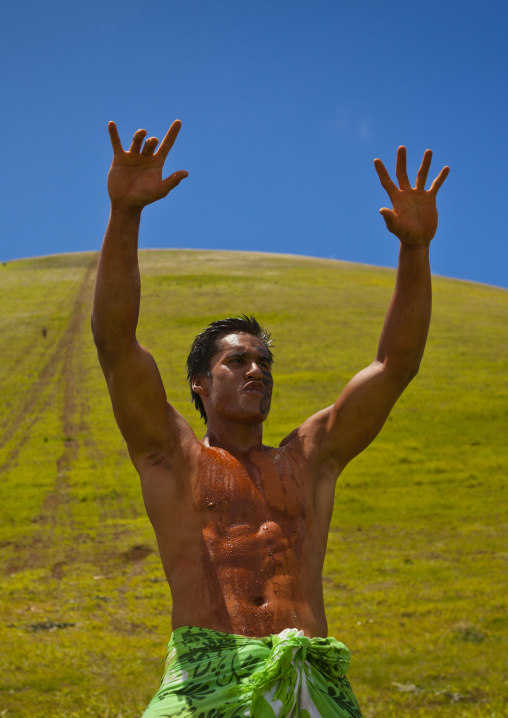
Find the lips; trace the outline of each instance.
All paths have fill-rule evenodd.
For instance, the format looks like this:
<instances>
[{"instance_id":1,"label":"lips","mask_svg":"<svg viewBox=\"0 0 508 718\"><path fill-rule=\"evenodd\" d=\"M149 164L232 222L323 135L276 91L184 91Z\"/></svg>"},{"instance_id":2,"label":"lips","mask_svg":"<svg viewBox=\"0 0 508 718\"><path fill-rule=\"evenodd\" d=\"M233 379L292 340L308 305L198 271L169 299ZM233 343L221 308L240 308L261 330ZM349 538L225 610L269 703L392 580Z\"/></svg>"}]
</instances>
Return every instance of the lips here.
<instances>
[{"instance_id":1,"label":"lips","mask_svg":"<svg viewBox=\"0 0 508 718\"><path fill-rule=\"evenodd\" d=\"M244 386L244 391L249 392L251 391L258 392L264 395L265 391L264 385L257 382L250 382Z\"/></svg>"}]
</instances>

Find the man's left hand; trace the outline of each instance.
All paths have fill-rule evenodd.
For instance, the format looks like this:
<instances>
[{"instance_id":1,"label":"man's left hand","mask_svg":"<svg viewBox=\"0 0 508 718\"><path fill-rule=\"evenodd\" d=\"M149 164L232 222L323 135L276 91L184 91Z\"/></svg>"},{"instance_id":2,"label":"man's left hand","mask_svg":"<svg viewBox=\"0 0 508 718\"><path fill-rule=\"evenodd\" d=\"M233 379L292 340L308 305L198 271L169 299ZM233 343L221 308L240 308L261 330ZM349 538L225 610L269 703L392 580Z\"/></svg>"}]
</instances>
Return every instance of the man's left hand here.
<instances>
[{"instance_id":1,"label":"man's left hand","mask_svg":"<svg viewBox=\"0 0 508 718\"><path fill-rule=\"evenodd\" d=\"M432 184L429 190L424 190L432 158L432 150L426 150L419 170L418 170L415 188L411 187L407 174L406 163L406 148L402 146L397 150L396 175L399 183L399 187L392 181L381 159L375 159L374 164L381 183L393 204L393 209L383 208L379 210L384 219L388 230L397 236L404 246L428 246L436 233L438 217L436 205L436 195L446 178L450 170L449 166L444 167Z\"/></svg>"}]
</instances>

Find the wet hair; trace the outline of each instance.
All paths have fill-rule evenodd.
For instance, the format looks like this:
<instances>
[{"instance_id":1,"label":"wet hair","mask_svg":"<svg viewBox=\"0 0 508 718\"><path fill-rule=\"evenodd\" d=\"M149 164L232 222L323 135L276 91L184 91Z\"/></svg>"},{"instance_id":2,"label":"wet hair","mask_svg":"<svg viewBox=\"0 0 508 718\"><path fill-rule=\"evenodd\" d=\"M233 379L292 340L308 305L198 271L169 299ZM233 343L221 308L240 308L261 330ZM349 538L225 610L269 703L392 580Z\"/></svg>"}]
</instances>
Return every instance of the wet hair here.
<instances>
[{"instance_id":1,"label":"wet hair","mask_svg":"<svg viewBox=\"0 0 508 718\"><path fill-rule=\"evenodd\" d=\"M196 377L202 375L210 376L210 363L213 356L217 353L220 340L225 336L236 333L245 333L253 335L262 341L269 354L270 362L273 362L273 354L270 348L272 344L270 335L257 321L253 316L242 315L238 317L232 317L212 322L199 334L194 339L187 361L187 378L189 382L191 391L191 399L203 419L207 424L207 415L201 398L192 388L192 380Z\"/></svg>"}]
</instances>

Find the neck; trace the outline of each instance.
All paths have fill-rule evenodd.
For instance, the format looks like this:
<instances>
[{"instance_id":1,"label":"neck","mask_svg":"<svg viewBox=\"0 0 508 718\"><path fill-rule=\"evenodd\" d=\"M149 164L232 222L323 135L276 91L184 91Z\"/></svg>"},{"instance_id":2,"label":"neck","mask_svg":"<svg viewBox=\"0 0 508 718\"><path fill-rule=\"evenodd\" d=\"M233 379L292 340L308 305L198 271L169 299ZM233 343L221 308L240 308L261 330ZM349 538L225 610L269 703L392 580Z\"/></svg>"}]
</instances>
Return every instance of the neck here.
<instances>
[{"instance_id":1,"label":"neck","mask_svg":"<svg viewBox=\"0 0 508 718\"><path fill-rule=\"evenodd\" d=\"M263 428L262 423L252 424L231 423L229 422L215 421L209 423L207 431L203 439L203 444L206 446L222 448L234 455L245 455L253 451L262 449L262 436Z\"/></svg>"}]
</instances>

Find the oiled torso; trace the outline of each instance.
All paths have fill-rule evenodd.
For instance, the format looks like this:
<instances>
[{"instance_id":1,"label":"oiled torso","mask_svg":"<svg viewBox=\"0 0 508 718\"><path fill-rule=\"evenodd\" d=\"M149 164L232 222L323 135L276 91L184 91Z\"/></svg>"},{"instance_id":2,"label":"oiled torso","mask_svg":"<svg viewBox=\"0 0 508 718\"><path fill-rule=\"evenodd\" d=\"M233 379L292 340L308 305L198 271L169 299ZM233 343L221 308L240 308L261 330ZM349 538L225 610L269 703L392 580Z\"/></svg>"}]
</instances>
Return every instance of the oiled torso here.
<instances>
[{"instance_id":1,"label":"oiled torso","mask_svg":"<svg viewBox=\"0 0 508 718\"><path fill-rule=\"evenodd\" d=\"M309 635L326 635L327 629L322 597L321 574L327 535L315 525L313 487L307 463L298 449L291 446L252 452L247 459L236 458L223 449L200 446L192 455L188 487L175 495L180 517L169 525L157 519L166 512L148 510L156 531L162 560L171 588L173 600L173 628L183 625L199 625L226 632L252 636L263 636L293 627L301 628Z\"/></svg>"}]
</instances>

